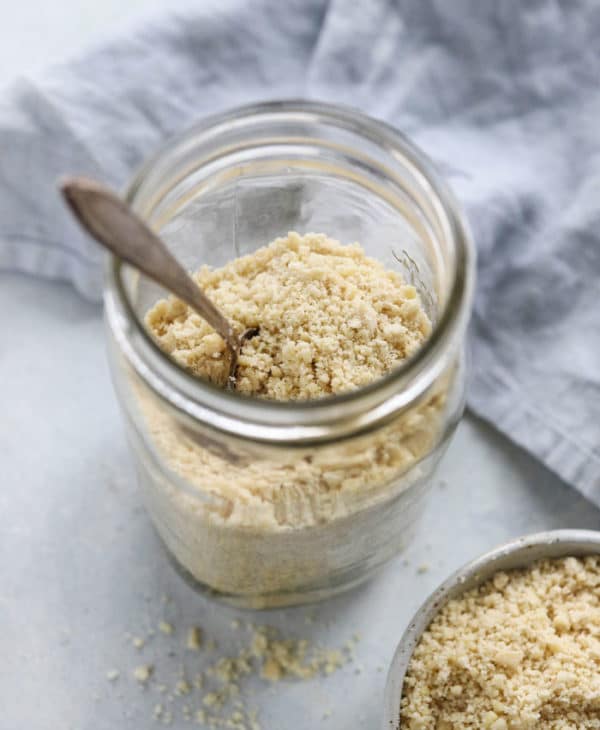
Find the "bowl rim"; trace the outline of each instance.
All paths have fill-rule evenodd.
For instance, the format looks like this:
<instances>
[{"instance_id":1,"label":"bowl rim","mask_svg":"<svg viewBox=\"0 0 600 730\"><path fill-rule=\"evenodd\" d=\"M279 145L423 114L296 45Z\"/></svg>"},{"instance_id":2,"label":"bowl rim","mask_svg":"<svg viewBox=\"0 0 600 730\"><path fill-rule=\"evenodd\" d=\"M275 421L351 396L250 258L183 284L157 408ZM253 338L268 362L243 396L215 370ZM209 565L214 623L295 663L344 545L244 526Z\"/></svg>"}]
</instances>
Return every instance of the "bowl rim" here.
<instances>
[{"instance_id":1,"label":"bowl rim","mask_svg":"<svg viewBox=\"0 0 600 730\"><path fill-rule=\"evenodd\" d=\"M486 581L498 571L523 568L540 559L600 554L600 530L570 529L558 529L526 535L502 544L467 563L453 573L426 599L413 616L402 636L393 657L387 676L384 700L384 714L382 730L401 730L400 709L404 678L414 650L422 635L436 615L447 602Z\"/></svg>"}]
</instances>

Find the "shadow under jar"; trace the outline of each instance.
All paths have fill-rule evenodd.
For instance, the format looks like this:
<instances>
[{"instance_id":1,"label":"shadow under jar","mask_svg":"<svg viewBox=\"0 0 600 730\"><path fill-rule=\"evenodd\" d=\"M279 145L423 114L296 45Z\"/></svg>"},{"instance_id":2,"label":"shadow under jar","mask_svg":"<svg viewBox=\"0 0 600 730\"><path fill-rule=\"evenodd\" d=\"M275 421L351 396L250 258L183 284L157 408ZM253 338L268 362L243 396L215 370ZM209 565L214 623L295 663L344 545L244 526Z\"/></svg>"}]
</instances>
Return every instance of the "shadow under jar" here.
<instances>
[{"instance_id":1,"label":"shadow under jar","mask_svg":"<svg viewBox=\"0 0 600 730\"><path fill-rule=\"evenodd\" d=\"M107 269L105 306L111 368L147 507L175 566L194 584L235 605L256 608L290 605L322 599L359 584L405 546L413 532L436 466L463 411L465 379L463 349L472 295L474 262L470 237L456 202L425 156L395 130L348 108L302 102L275 102L236 110L207 120L163 147L139 172L125 193L129 203L160 234L179 260L192 272L204 264L217 268L290 232L321 232L344 243L359 242L367 252L415 286L433 326L431 335L415 356L376 382L353 392L313 401L277 402L230 393L192 376L173 363L153 341L143 325L145 313L167 292L115 259Z\"/></svg>"}]
</instances>

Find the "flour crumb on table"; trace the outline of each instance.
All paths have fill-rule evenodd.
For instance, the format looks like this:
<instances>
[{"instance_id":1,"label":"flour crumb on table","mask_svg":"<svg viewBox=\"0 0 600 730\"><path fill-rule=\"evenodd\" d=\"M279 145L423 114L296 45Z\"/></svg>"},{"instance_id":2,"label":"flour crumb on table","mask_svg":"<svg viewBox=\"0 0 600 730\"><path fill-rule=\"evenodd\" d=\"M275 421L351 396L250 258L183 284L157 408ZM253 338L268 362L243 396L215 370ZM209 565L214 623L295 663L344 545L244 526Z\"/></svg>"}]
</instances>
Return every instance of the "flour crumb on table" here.
<instances>
[{"instance_id":1,"label":"flour crumb on table","mask_svg":"<svg viewBox=\"0 0 600 730\"><path fill-rule=\"evenodd\" d=\"M187 640L186 645L189 650L196 651L200 650L203 640L202 631L199 627L193 626L188 631Z\"/></svg>"},{"instance_id":2,"label":"flour crumb on table","mask_svg":"<svg viewBox=\"0 0 600 730\"><path fill-rule=\"evenodd\" d=\"M203 653L193 658L194 672L189 671L191 655L187 654L187 668L182 664L175 680L166 684L161 672L161 659L172 654L169 643L175 640L172 634L167 632L162 640L151 646L154 663L137 666L132 674L139 684L159 694L161 700L153 705L153 718L157 723L168 725L180 715L185 720L196 722L209 728L230 728L234 730L260 730L257 712L251 705L257 682L261 680L269 685L288 680L310 680L320 676L324 678L354 661L354 649L359 639L356 634L339 649L326 648L313 644L306 639L285 637L275 628L262 625L247 625L249 633L235 630L230 627L230 631L236 635L237 650L216 657ZM188 629L187 637L194 637L193 643L202 644L203 630L196 625ZM179 649L183 658L188 647L187 642ZM204 644L211 642L216 646L214 639L208 639ZM163 682L152 682L155 676Z\"/></svg>"},{"instance_id":3,"label":"flour crumb on table","mask_svg":"<svg viewBox=\"0 0 600 730\"><path fill-rule=\"evenodd\" d=\"M174 632L174 628L172 624L163 620L159 624L159 630L164 634L170 635Z\"/></svg>"},{"instance_id":4,"label":"flour crumb on table","mask_svg":"<svg viewBox=\"0 0 600 730\"><path fill-rule=\"evenodd\" d=\"M134 669L133 674L134 677L139 683L143 684L147 683L153 674L154 668L152 665L139 665Z\"/></svg>"}]
</instances>

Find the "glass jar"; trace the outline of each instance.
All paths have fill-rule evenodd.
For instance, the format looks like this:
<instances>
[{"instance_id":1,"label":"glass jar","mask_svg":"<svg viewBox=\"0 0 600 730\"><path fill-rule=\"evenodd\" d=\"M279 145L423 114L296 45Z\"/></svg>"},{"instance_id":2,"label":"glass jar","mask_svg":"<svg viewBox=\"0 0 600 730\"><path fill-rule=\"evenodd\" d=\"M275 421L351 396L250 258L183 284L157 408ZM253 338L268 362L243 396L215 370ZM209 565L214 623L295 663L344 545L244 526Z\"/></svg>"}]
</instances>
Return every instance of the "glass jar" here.
<instances>
[{"instance_id":1,"label":"glass jar","mask_svg":"<svg viewBox=\"0 0 600 730\"><path fill-rule=\"evenodd\" d=\"M425 156L397 131L351 109L305 102L277 102L238 109L206 120L164 146L139 172L126 191L127 202L158 232L181 262L192 271L204 264L218 267L291 231L325 233L343 243L359 242L368 254L401 274L416 288L433 325L431 336L412 358L376 382L350 393L307 402L274 402L225 391L189 375L160 351L143 324L146 311L167 292L114 258L107 269L105 306L111 368L147 507L175 566L195 585L239 606L257 608L295 604L325 598L362 582L408 543L430 487L433 471L463 411L465 378L463 352L474 279L473 249L458 205Z\"/></svg>"}]
</instances>

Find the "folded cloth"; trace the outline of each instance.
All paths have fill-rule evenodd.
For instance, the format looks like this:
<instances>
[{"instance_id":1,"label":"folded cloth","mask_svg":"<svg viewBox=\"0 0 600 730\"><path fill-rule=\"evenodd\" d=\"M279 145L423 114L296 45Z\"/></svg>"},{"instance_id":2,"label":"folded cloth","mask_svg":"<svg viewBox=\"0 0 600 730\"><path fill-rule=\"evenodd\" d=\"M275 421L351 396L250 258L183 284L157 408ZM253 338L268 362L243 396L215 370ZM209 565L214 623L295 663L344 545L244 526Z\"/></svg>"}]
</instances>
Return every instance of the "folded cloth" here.
<instances>
[{"instance_id":1,"label":"folded cloth","mask_svg":"<svg viewBox=\"0 0 600 730\"><path fill-rule=\"evenodd\" d=\"M353 0L222 0L171 4L170 10L39 79L17 82L0 103L0 267L71 281L86 298L100 296L100 256L67 216L55 192L55 179L66 170L92 174L120 186L158 142L205 115L251 100L299 96L352 104L403 129L442 166L468 212L479 252L479 281L471 332L473 362L468 405L600 506L600 90L600 5L594 0L529 0L518 3L482 3L477 0Z\"/></svg>"}]
</instances>

